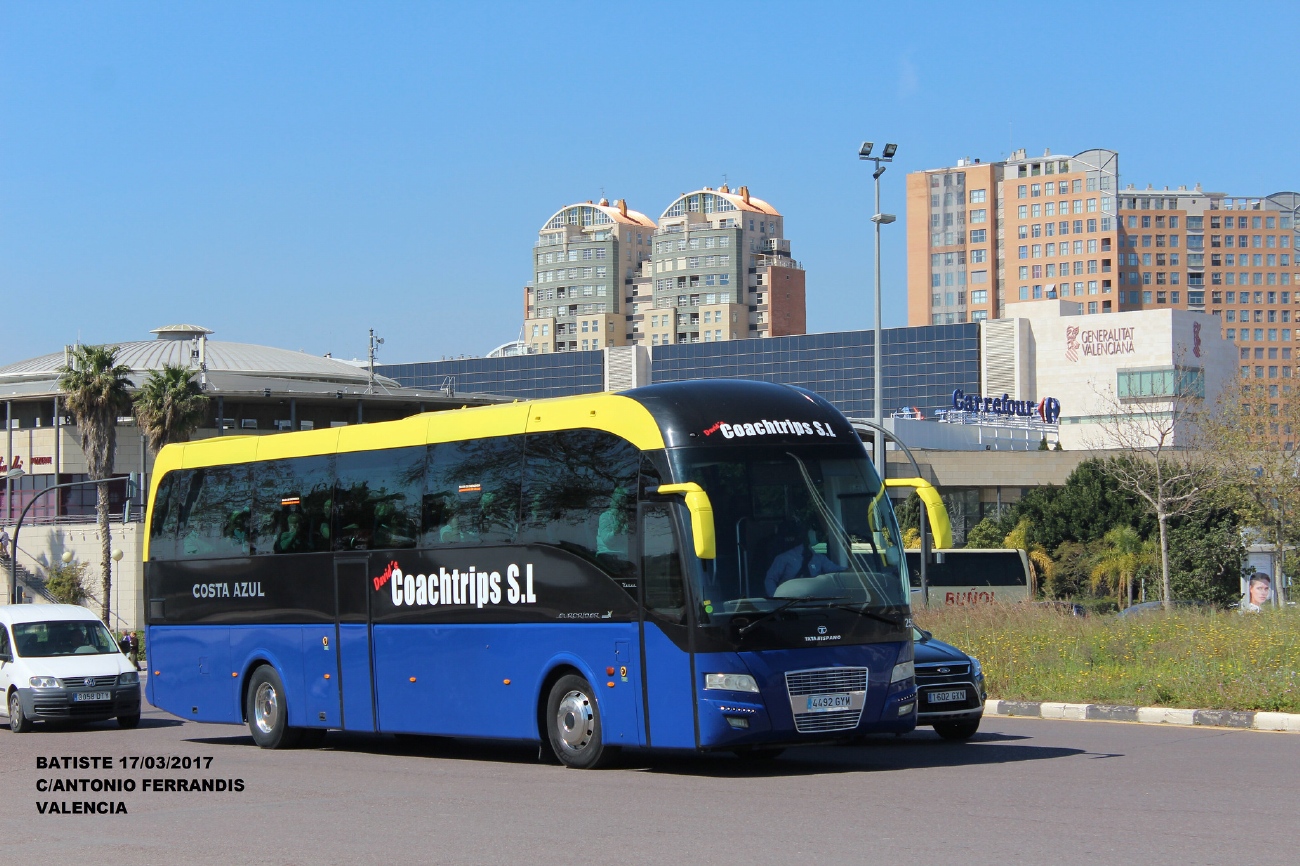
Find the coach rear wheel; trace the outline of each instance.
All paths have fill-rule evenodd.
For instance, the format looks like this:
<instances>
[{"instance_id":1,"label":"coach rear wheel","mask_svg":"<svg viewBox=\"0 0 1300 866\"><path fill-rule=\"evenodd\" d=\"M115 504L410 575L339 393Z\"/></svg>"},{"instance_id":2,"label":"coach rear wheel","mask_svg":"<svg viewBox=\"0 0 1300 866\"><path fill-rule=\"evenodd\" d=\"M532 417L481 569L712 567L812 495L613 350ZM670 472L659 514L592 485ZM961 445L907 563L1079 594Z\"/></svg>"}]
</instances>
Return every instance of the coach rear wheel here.
<instances>
[{"instance_id":1,"label":"coach rear wheel","mask_svg":"<svg viewBox=\"0 0 1300 866\"><path fill-rule=\"evenodd\" d=\"M291 748L296 745L301 736L301 730L288 727L288 713L282 681L273 668L264 665L256 669L250 679L247 696L246 714L253 739L259 747L268 749Z\"/></svg>"},{"instance_id":2,"label":"coach rear wheel","mask_svg":"<svg viewBox=\"0 0 1300 866\"><path fill-rule=\"evenodd\" d=\"M549 739L554 753L566 767L582 769L593 769L607 763L614 751L603 743L600 712L592 687L583 677L568 674L555 683L550 693L546 714Z\"/></svg>"}]
</instances>

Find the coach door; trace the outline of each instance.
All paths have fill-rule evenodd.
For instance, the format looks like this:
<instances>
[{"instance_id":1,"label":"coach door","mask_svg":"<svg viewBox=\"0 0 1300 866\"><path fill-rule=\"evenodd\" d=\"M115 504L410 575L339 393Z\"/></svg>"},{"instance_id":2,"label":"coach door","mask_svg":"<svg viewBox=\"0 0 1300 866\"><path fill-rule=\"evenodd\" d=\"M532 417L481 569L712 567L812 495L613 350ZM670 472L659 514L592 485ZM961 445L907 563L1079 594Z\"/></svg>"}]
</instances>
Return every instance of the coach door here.
<instances>
[{"instance_id":1,"label":"coach door","mask_svg":"<svg viewBox=\"0 0 1300 866\"><path fill-rule=\"evenodd\" d=\"M346 730L376 731L372 665L369 595L366 591L369 571L367 554L339 554L334 560L336 605L336 641L341 692L342 727Z\"/></svg>"},{"instance_id":2,"label":"coach door","mask_svg":"<svg viewBox=\"0 0 1300 866\"><path fill-rule=\"evenodd\" d=\"M694 695L690 653L679 647L688 645L687 607L679 543L674 525L674 505L670 503L643 503L641 510L641 617L643 678L649 746L663 748L695 748Z\"/></svg>"}]
</instances>

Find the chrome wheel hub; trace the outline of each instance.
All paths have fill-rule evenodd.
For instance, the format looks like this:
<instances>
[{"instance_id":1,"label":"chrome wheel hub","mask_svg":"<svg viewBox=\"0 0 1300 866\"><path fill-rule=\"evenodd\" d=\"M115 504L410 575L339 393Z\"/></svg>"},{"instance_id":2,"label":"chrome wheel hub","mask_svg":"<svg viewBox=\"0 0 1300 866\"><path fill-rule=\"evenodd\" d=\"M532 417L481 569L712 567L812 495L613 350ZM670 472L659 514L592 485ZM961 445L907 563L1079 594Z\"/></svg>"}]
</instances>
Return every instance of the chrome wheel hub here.
<instances>
[{"instance_id":1,"label":"chrome wheel hub","mask_svg":"<svg viewBox=\"0 0 1300 866\"><path fill-rule=\"evenodd\" d=\"M264 734L269 734L274 730L278 717L278 698L274 687L269 683L264 682L258 685L254 698L254 722L259 730Z\"/></svg>"},{"instance_id":2,"label":"chrome wheel hub","mask_svg":"<svg viewBox=\"0 0 1300 866\"><path fill-rule=\"evenodd\" d=\"M594 736L595 720L590 698L578 690L573 690L565 694L558 706L556 720L562 748L571 753L580 752L588 746Z\"/></svg>"}]
</instances>

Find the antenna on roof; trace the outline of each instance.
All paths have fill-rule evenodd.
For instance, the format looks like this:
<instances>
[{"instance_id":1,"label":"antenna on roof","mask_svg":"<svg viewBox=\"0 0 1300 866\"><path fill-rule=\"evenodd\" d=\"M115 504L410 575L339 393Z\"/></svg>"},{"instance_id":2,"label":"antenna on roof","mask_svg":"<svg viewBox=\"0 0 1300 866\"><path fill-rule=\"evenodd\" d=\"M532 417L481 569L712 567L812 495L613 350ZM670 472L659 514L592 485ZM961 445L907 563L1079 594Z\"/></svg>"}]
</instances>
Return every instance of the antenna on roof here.
<instances>
[{"instance_id":1,"label":"antenna on roof","mask_svg":"<svg viewBox=\"0 0 1300 866\"><path fill-rule=\"evenodd\" d=\"M369 332L368 367L368 384L366 393L371 394L375 394L375 374L374 370L377 351L378 347L384 343L384 339L376 336L372 327Z\"/></svg>"}]
</instances>

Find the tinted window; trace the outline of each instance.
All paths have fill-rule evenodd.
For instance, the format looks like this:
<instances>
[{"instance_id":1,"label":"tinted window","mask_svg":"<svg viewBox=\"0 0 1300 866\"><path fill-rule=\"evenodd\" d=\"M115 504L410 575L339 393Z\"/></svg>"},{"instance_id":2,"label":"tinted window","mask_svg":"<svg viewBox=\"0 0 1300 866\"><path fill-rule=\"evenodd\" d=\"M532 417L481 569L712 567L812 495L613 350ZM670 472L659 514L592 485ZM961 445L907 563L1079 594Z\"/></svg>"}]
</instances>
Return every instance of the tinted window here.
<instances>
[{"instance_id":1,"label":"tinted window","mask_svg":"<svg viewBox=\"0 0 1300 866\"><path fill-rule=\"evenodd\" d=\"M170 472L163 477L159 484L150 518L150 537L149 546L150 558L156 560L167 560L175 558L175 540L174 531L176 519L175 502L172 496L173 490L182 486L178 480L183 473L177 472ZM185 473L185 484L188 484L188 473ZM166 528L170 519L171 531Z\"/></svg>"},{"instance_id":2,"label":"tinted window","mask_svg":"<svg viewBox=\"0 0 1300 866\"><path fill-rule=\"evenodd\" d=\"M426 448L420 447L344 454L337 457L338 475L335 502L335 533L333 545L335 550L411 548L416 545L421 523L420 506L424 487Z\"/></svg>"},{"instance_id":3,"label":"tinted window","mask_svg":"<svg viewBox=\"0 0 1300 866\"><path fill-rule=\"evenodd\" d=\"M634 572L631 554L640 453L633 445L611 434L590 429L528 435L526 477L524 494L525 526L522 540L557 545L600 563L610 574L620 575Z\"/></svg>"},{"instance_id":4,"label":"tinted window","mask_svg":"<svg viewBox=\"0 0 1300 866\"><path fill-rule=\"evenodd\" d=\"M183 558L240 556L249 554L249 535L251 507L250 469L246 466L220 466L193 470L179 510L176 532L178 557Z\"/></svg>"},{"instance_id":5,"label":"tinted window","mask_svg":"<svg viewBox=\"0 0 1300 866\"><path fill-rule=\"evenodd\" d=\"M335 456L326 456L262 462L254 465L256 527L255 554L302 553L331 550L331 522Z\"/></svg>"},{"instance_id":6,"label":"tinted window","mask_svg":"<svg viewBox=\"0 0 1300 866\"><path fill-rule=\"evenodd\" d=\"M496 544L513 542L518 532L522 449L522 437L496 437L455 443L442 443L429 446L428 469L423 509L426 544Z\"/></svg>"},{"instance_id":7,"label":"tinted window","mask_svg":"<svg viewBox=\"0 0 1300 866\"><path fill-rule=\"evenodd\" d=\"M685 601L683 581L671 514L667 505L647 506L642 515L643 540L642 573L645 606L649 611L674 623L684 623Z\"/></svg>"}]
</instances>

